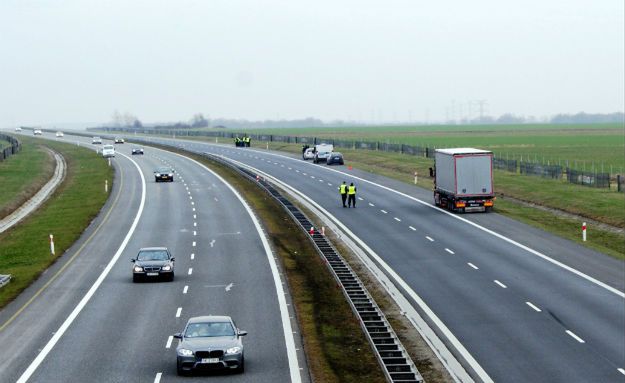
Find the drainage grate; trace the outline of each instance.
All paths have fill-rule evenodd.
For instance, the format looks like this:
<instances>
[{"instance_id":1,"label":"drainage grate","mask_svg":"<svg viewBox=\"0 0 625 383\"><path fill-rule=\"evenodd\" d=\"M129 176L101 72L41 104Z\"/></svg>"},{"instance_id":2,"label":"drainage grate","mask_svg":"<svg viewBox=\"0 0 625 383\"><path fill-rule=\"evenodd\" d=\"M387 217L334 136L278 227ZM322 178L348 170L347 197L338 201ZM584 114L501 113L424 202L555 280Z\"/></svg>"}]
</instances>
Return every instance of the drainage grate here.
<instances>
[{"instance_id":1,"label":"drainage grate","mask_svg":"<svg viewBox=\"0 0 625 383\"><path fill-rule=\"evenodd\" d=\"M389 382L397 382L410 383L423 382L423 379L383 313L368 292L358 277L339 254L326 237L315 231L310 237L318 252L325 260L327 265L342 288L343 292L354 312L360 319L361 326L366 335ZM258 178L253 172L243 167L237 166L221 158L204 152L206 157L232 168L252 179L257 181L266 191L282 204L294 220L298 222L303 230L307 232L313 227L312 223L300 209L295 206L270 184L266 180Z\"/></svg>"}]
</instances>

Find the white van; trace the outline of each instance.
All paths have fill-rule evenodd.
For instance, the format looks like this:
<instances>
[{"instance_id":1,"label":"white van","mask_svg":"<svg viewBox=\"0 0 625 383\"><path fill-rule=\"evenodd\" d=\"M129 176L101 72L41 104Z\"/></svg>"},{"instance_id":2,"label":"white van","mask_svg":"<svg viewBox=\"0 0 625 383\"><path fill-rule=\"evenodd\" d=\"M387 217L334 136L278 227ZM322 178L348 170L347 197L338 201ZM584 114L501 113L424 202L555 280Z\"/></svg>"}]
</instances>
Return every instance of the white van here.
<instances>
[{"instance_id":1,"label":"white van","mask_svg":"<svg viewBox=\"0 0 625 383\"><path fill-rule=\"evenodd\" d=\"M113 145L104 145L102 148L102 156L106 158L113 157L115 157L115 149Z\"/></svg>"}]
</instances>

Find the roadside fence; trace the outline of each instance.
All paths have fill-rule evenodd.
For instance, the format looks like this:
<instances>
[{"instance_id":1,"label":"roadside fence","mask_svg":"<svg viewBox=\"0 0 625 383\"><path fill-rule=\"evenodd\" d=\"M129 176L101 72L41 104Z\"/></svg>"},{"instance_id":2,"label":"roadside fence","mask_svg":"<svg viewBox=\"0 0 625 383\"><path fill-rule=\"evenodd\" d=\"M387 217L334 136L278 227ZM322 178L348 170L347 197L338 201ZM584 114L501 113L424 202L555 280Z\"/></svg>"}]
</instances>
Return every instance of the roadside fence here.
<instances>
[{"instance_id":1,"label":"roadside fence","mask_svg":"<svg viewBox=\"0 0 625 383\"><path fill-rule=\"evenodd\" d=\"M494 157L493 164L495 169L532 176L562 180L584 186L600 188L610 188L610 173L587 172L572 169L559 165L546 163ZM343 140L327 138L276 135L247 133L246 135L254 141L267 142L276 142L313 145L323 143L332 144L338 148L380 151L410 155L429 159L433 159L436 148L385 142L350 140ZM233 139L237 136L241 137L246 133L221 131L202 131L183 129L167 129L162 127L158 129L113 127L101 127L97 128L88 128L89 131L124 132L130 133L157 134L182 137L190 136L220 137ZM623 176L618 176L617 185L619 191L623 191L625 187L623 183Z\"/></svg>"},{"instance_id":2,"label":"roadside fence","mask_svg":"<svg viewBox=\"0 0 625 383\"><path fill-rule=\"evenodd\" d=\"M5 160L12 155L17 154L21 149L21 143L15 137L7 135L0 133L0 140L7 141L12 145L7 147L0 151L0 162Z\"/></svg>"}]
</instances>

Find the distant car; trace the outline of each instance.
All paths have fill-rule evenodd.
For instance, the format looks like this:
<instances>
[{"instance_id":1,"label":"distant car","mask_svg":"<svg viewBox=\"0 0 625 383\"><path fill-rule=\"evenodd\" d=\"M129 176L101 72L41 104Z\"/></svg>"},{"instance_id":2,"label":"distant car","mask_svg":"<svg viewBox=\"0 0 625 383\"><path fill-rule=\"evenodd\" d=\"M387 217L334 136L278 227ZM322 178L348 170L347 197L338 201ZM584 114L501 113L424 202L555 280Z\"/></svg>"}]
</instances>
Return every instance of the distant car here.
<instances>
[{"instance_id":1,"label":"distant car","mask_svg":"<svg viewBox=\"0 0 625 383\"><path fill-rule=\"evenodd\" d=\"M172 182L174 181L174 171L172 168L166 167L160 167L155 170L154 173L155 178L155 182L165 181Z\"/></svg>"},{"instance_id":2,"label":"distant car","mask_svg":"<svg viewBox=\"0 0 625 383\"><path fill-rule=\"evenodd\" d=\"M123 138L116 137L114 140L114 143L117 144L124 144L124 142L125 142Z\"/></svg>"},{"instance_id":3,"label":"distant car","mask_svg":"<svg viewBox=\"0 0 625 383\"><path fill-rule=\"evenodd\" d=\"M114 146L109 144L110 145L103 145L102 150L102 156L106 158L115 157L115 148Z\"/></svg>"},{"instance_id":4,"label":"distant car","mask_svg":"<svg viewBox=\"0 0 625 383\"><path fill-rule=\"evenodd\" d=\"M33 135L42 135L42 130L40 129L34 129L33 131Z\"/></svg>"},{"instance_id":5,"label":"distant car","mask_svg":"<svg viewBox=\"0 0 625 383\"><path fill-rule=\"evenodd\" d=\"M305 150L303 154L303 159L305 160L309 160L314 159L315 154L314 152L314 148L309 148Z\"/></svg>"},{"instance_id":6,"label":"distant car","mask_svg":"<svg viewBox=\"0 0 625 383\"><path fill-rule=\"evenodd\" d=\"M141 248L136 258L130 260L134 264L132 268L133 282L137 282L141 280L158 279L163 277L169 281L174 281L174 263L175 259L170 253L166 247L148 247L146 248Z\"/></svg>"},{"instance_id":7,"label":"distant car","mask_svg":"<svg viewBox=\"0 0 625 383\"><path fill-rule=\"evenodd\" d=\"M344 165L344 161L343 156L341 153L337 152L332 152L327 159L327 165L337 164L342 165Z\"/></svg>"},{"instance_id":8,"label":"distant car","mask_svg":"<svg viewBox=\"0 0 625 383\"><path fill-rule=\"evenodd\" d=\"M55 136L58 138L59 137L64 137L64 133L60 131L56 132Z\"/></svg>"},{"instance_id":9,"label":"distant car","mask_svg":"<svg viewBox=\"0 0 625 383\"><path fill-rule=\"evenodd\" d=\"M100 137L96 136L92 138L92 144L102 144L102 139Z\"/></svg>"},{"instance_id":10,"label":"distant car","mask_svg":"<svg viewBox=\"0 0 625 383\"><path fill-rule=\"evenodd\" d=\"M15 130L17 132L21 132L22 131L21 127L16 127Z\"/></svg>"},{"instance_id":11,"label":"distant car","mask_svg":"<svg viewBox=\"0 0 625 383\"><path fill-rule=\"evenodd\" d=\"M143 155L144 153L143 148L133 148L131 154L134 155Z\"/></svg>"},{"instance_id":12,"label":"distant car","mask_svg":"<svg viewBox=\"0 0 625 383\"><path fill-rule=\"evenodd\" d=\"M237 328L230 316L212 316L193 317L189 319L182 333L178 333L173 336L180 340L176 349L177 359L177 375L185 375L194 371L209 370L234 370L240 373L244 372L244 349L241 337L246 336L247 332Z\"/></svg>"}]
</instances>

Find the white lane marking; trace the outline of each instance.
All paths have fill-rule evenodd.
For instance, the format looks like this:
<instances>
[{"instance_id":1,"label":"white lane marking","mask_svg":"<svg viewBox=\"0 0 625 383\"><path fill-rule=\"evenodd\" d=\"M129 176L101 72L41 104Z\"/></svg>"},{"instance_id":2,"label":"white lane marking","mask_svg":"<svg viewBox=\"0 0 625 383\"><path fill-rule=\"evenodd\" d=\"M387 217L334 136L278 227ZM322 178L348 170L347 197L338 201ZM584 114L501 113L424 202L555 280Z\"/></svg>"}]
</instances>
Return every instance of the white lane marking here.
<instances>
[{"instance_id":1,"label":"white lane marking","mask_svg":"<svg viewBox=\"0 0 625 383\"><path fill-rule=\"evenodd\" d=\"M494 282L504 289L508 287L507 286L500 282L501 281L495 280L494 281Z\"/></svg>"},{"instance_id":2,"label":"white lane marking","mask_svg":"<svg viewBox=\"0 0 625 383\"><path fill-rule=\"evenodd\" d=\"M317 178L316 177L312 175L310 177L313 179Z\"/></svg>"},{"instance_id":3,"label":"white lane marking","mask_svg":"<svg viewBox=\"0 0 625 383\"><path fill-rule=\"evenodd\" d=\"M292 168L290 167L288 167L288 170L292 170Z\"/></svg>"},{"instance_id":4,"label":"white lane marking","mask_svg":"<svg viewBox=\"0 0 625 383\"><path fill-rule=\"evenodd\" d=\"M269 263L273 278L280 310L281 318L289 365L290 378L292 383L298 383L302 382L299 364L295 347L295 343L292 331L291 322L289 319L289 314L286 302L284 289L281 282L279 272L269 243L258 220L250 207L237 190L222 177L204 165L190 158L174 153L176 155L184 158L198 165L212 174L227 186L245 208L254 225L263 245Z\"/></svg>"},{"instance_id":5,"label":"white lane marking","mask_svg":"<svg viewBox=\"0 0 625 383\"><path fill-rule=\"evenodd\" d=\"M189 196L189 199L192 200L194 198L191 196Z\"/></svg>"},{"instance_id":6,"label":"white lane marking","mask_svg":"<svg viewBox=\"0 0 625 383\"><path fill-rule=\"evenodd\" d=\"M183 289L183 294L187 294L189 286L187 285L185 285Z\"/></svg>"},{"instance_id":7,"label":"white lane marking","mask_svg":"<svg viewBox=\"0 0 625 383\"><path fill-rule=\"evenodd\" d=\"M447 248L445 248L445 251L451 254L455 254L453 251Z\"/></svg>"},{"instance_id":8,"label":"white lane marking","mask_svg":"<svg viewBox=\"0 0 625 383\"><path fill-rule=\"evenodd\" d=\"M480 268L476 266L470 262L467 263L467 264L474 269L477 270Z\"/></svg>"},{"instance_id":9,"label":"white lane marking","mask_svg":"<svg viewBox=\"0 0 625 383\"><path fill-rule=\"evenodd\" d=\"M191 201L191 205L194 205L194 203L195 202Z\"/></svg>"},{"instance_id":10,"label":"white lane marking","mask_svg":"<svg viewBox=\"0 0 625 383\"><path fill-rule=\"evenodd\" d=\"M541 309L536 306L530 302L529 301L525 303L527 304L527 305L533 309L538 312L541 312Z\"/></svg>"},{"instance_id":11,"label":"white lane marking","mask_svg":"<svg viewBox=\"0 0 625 383\"><path fill-rule=\"evenodd\" d=\"M175 315L177 318L180 317L182 311L182 307L178 307L176 313L176 315Z\"/></svg>"},{"instance_id":12,"label":"white lane marking","mask_svg":"<svg viewBox=\"0 0 625 383\"><path fill-rule=\"evenodd\" d=\"M196 242L194 240L192 243L193 248L194 247L196 246Z\"/></svg>"},{"instance_id":13,"label":"white lane marking","mask_svg":"<svg viewBox=\"0 0 625 383\"><path fill-rule=\"evenodd\" d=\"M190 257L192 261L194 259L195 255L194 253L191 253Z\"/></svg>"},{"instance_id":14,"label":"white lane marking","mask_svg":"<svg viewBox=\"0 0 625 383\"><path fill-rule=\"evenodd\" d=\"M233 286L233 283L228 284L225 288L225 291L228 291L226 292L230 291Z\"/></svg>"},{"instance_id":15,"label":"white lane marking","mask_svg":"<svg viewBox=\"0 0 625 383\"><path fill-rule=\"evenodd\" d=\"M414 231L418 230L412 226L409 226L410 229Z\"/></svg>"},{"instance_id":16,"label":"white lane marking","mask_svg":"<svg viewBox=\"0 0 625 383\"><path fill-rule=\"evenodd\" d=\"M327 182L328 186L333 186L332 183L328 183Z\"/></svg>"},{"instance_id":17,"label":"white lane marking","mask_svg":"<svg viewBox=\"0 0 625 383\"><path fill-rule=\"evenodd\" d=\"M140 175L142 187L141 200L137 213L129 230L117 251L92 286L44 347L20 377L16 383L25 383L33 374L80 313L100 286L111 270L125 249L137 226L142 214L144 208L146 195L146 185L145 178L138 164L129 157L121 153L118 153L129 160L134 164Z\"/></svg>"},{"instance_id":18,"label":"white lane marking","mask_svg":"<svg viewBox=\"0 0 625 383\"><path fill-rule=\"evenodd\" d=\"M391 188L366 179L331 168L327 167L321 167L311 164L307 164L307 166L316 166L317 169L322 169L326 171L332 172L376 186L380 188L409 199L435 210L452 218L474 227L484 232L494 236L545 260L611 292L625 299L625 292L622 292L576 269L554 259L542 253L509 238L501 234L480 225L467 219L455 214L437 207L428 202L422 200ZM293 161L293 158L278 154L272 153L264 153ZM240 164L252 169L257 170L251 166L237 161ZM488 376L484 371L484 376Z\"/></svg>"},{"instance_id":19,"label":"white lane marking","mask_svg":"<svg viewBox=\"0 0 625 383\"><path fill-rule=\"evenodd\" d=\"M197 218L196 214L193 214L193 219L196 219Z\"/></svg>"},{"instance_id":20,"label":"white lane marking","mask_svg":"<svg viewBox=\"0 0 625 383\"><path fill-rule=\"evenodd\" d=\"M398 221L396 222L401 222L401 219L397 217L394 217L394 220Z\"/></svg>"},{"instance_id":21,"label":"white lane marking","mask_svg":"<svg viewBox=\"0 0 625 383\"><path fill-rule=\"evenodd\" d=\"M194 229L193 234L194 237L195 235L196 237L197 233Z\"/></svg>"},{"instance_id":22,"label":"white lane marking","mask_svg":"<svg viewBox=\"0 0 625 383\"><path fill-rule=\"evenodd\" d=\"M191 210L195 212L197 210L194 208Z\"/></svg>"},{"instance_id":23,"label":"white lane marking","mask_svg":"<svg viewBox=\"0 0 625 383\"><path fill-rule=\"evenodd\" d=\"M213 247L216 241L214 238L209 244L210 244L210 247Z\"/></svg>"},{"instance_id":24,"label":"white lane marking","mask_svg":"<svg viewBox=\"0 0 625 383\"><path fill-rule=\"evenodd\" d=\"M197 227L197 222L194 222L193 225L195 227Z\"/></svg>"},{"instance_id":25,"label":"white lane marking","mask_svg":"<svg viewBox=\"0 0 625 383\"><path fill-rule=\"evenodd\" d=\"M321 179L318 180L318 181L323 183L324 181Z\"/></svg>"},{"instance_id":26,"label":"white lane marking","mask_svg":"<svg viewBox=\"0 0 625 383\"><path fill-rule=\"evenodd\" d=\"M188 191L188 195L192 194L190 193L192 192Z\"/></svg>"},{"instance_id":27,"label":"white lane marking","mask_svg":"<svg viewBox=\"0 0 625 383\"><path fill-rule=\"evenodd\" d=\"M424 237L430 241L430 242L434 242L434 239L428 236L426 236Z\"/></svg>"},{"instance_id":28,"label":"white lane marking","mask_svg":"<svg viewBox=\"0 0 625 383\"><path fill-rule=\"evenodd\" d=\"M580 343L585 343L585 341L581 338L575 334L571 331L570 330L566 330L566 333L572 337Z\"/></svg>"},{"instance_id":29,"label":"white lane marking","mask_svg":"<svg viewBox=\"0 0 625 383\"><path fill-rule=\"evenodd\" d=\"M301 173L305 176L307 176L307 173L303 173L305 172Z\"/></svg>"},{"instance_id":30,"label":"white lane marking","mask_svg":"<svg viewBox=\"0 0 625 383\"><path fill-rule=\"evenodd\" d=\"M363 201L364 199L360 197L356 197L359 199L357 200Z\"/></svg>"},{"instance_id":31,"label":"white lane marking","mask_svg":"<svg viewBox=\"0 0 625 383\"><path fill-rule=\"evenodd\" d=\"M372 203L367 203L370 205L368 206L374 207L376 206Z\"/></svg>"},{"instance_id":32,"label":"white lane marking","mask_svg":"<svg viewBox=\"0 0 625 383\"><path fill-rule=\"evenodd\" d=\"M173 340L173 336L169 336L167 340L166 347L166 349L169 349L171 346Z\"/></svg>"},{"instance_id":33,"label":"white lane marking","mask_svg":"<svg viewBox=\"0 0 625 383\"><path fill-rule=\"evenodd\" d=\"M216 197L214 197L214 199L217 203L218 202L218 198Z\"/></svg>"},{"instance_id":34,"label":"white lane marking","mask_svg":"<svg viewBox=\"0 0 625 383\"><path fill-rule=\"evenodd\" d=\"M384 210L380 210L382 213L387 214L388 212Z\"/></svg>"},{"instance_id":35,"label":"white lane marking","mask_svg":"<svg viewBox=\"0 0 625 383\"><path fill-rule=\"evenodd\" d=\"M296 172L299 173L300 171L296 169Z\"/></svg>"},{"instance_id":36,"label":"white lane marking","mask_svg":"<svg viewBox=\"0 0 625 383\"><path fill-rule=\"evenodd\" d=\"M154 383L160 383L161 378L162 376L162 372L160 372L156 374L154 381Z\"/></svg>"},{"instance_id":37,"label":"white lane marking","mask_svg":"<svg viewBox=\"0 0 625 383\"><path fill-rule=\"evenodd\" d=\"M621 368L616 369L622 374L625 375L625 369Z\"/></svg>"},{"instance_id":38,"label":"white lane marking","mask_svg":"<svg viewBox=\"0 0 625 383\"><path fill-rule=\"evenodd\" d=\"M189 268L188 271L188 275L192 275L193 269L194 268Z\"/></svg>"}]
</instances>

